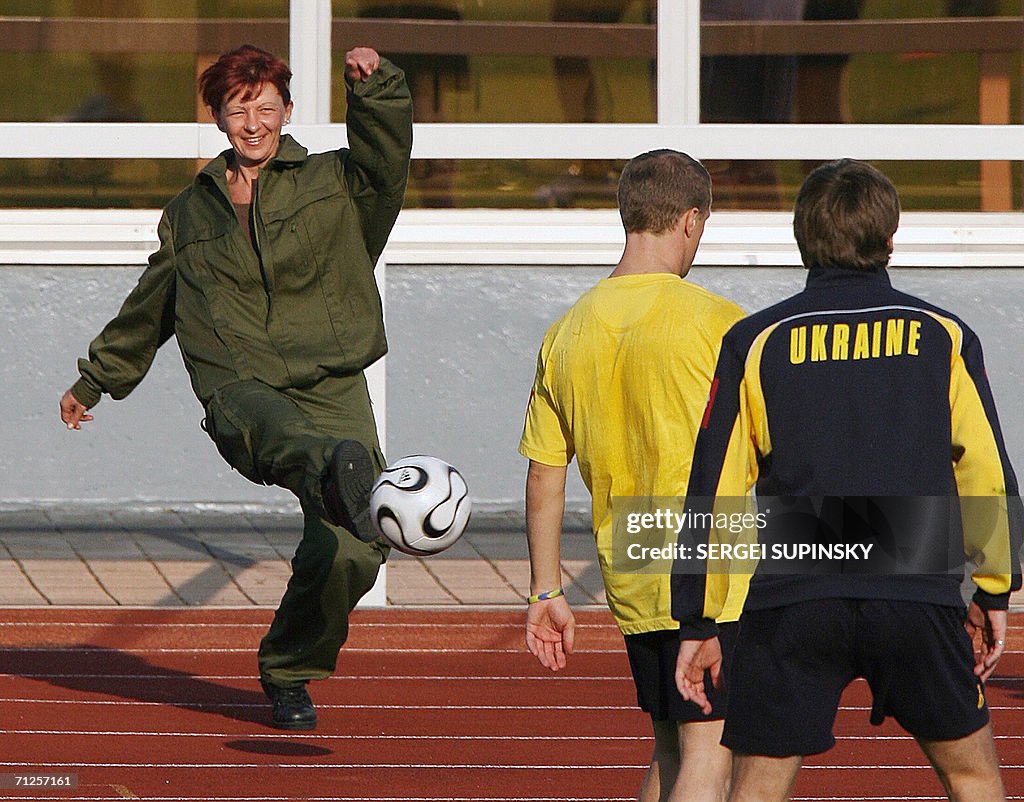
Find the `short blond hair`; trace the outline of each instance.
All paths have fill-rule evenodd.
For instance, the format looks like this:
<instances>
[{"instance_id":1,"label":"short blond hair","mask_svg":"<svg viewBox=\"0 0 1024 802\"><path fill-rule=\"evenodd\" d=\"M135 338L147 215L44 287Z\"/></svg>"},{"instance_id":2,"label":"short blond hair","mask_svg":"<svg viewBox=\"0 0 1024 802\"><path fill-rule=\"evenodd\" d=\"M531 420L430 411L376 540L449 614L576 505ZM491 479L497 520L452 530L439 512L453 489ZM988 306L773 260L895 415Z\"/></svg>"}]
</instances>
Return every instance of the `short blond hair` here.
<instances>
[{"instance_id":1,"label":"short blond hair","mask_svg":"<svg viewBox=\"0 0 1024 802\"><path fill-rule=\"evenodd\" d=\"M645 233L660 234L672 229L687 211L695 207L705 216L711 209L711 177L701 163L684 153L669 149L659 149L636 156L627 163L621 174L618 187L618 202L620 215L626 233Z\"/></svg>"}]
</instances>

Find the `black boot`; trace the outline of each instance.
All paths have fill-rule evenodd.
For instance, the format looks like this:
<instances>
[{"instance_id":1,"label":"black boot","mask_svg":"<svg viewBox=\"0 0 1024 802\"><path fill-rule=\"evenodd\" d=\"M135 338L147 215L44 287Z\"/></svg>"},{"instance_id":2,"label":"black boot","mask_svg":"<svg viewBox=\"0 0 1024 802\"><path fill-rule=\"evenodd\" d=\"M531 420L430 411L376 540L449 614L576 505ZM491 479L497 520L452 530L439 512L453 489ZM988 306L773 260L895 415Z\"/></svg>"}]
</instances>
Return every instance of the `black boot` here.
<instances>
[{"instance_id":1,"label":"black boot","mask_svg":"<svg viewBox=\"0 0 1024 802\"><path fill-rule=\"evenodd\" d=\"M313 730L318 722L315 709L305 686L286 688L271 685L265 681L260 684L272 704L272 726L279 729L296 730Z\"/></svg>"},{"instance_id":2,"label":"black boot","mask_svg":"<svg viewBox=\"0 0 1024 802\"><path fill-rule=\"evenodd\" d=\"M364 542L372 542L378 538L370 521L369 506L371 489L377 475L371 455L362 444L354 440L342 440L334 449L322 486L324 504L331 523L346 529Z\"/></svg>"}]
</instances>

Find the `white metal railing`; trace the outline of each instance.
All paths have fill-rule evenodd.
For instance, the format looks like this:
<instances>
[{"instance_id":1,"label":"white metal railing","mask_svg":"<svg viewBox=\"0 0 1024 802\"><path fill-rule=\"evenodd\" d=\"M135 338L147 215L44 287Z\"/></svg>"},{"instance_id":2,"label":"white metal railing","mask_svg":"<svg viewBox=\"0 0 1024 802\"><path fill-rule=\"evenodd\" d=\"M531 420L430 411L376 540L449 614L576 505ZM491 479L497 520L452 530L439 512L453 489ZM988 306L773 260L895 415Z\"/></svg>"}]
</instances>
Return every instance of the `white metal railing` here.
<instances>
[{"instance_id":1,"label":"white metal railing","mask_svg":"<svg viewBox=\"0 0 1024 802\"><path fill-rule=\"evenodd\" d=\"M428 123L414 125L414 159L581 159L628 158L649 148L678 147L702 159L825 159L847 157L868 159L962 161L997 160L1024 161L1024 125L820 125L712 124L690 125L622 124L506 124ZM212 124L184 123L0 123L0 156L8 158L172 158L189 159L213 157L228 146L224 137ZM312 151L336 148L345 142L345 125L338 124L292 126L287 130Z\"/></svg>"},{"instance_id":2,"label":"white metal railing","mask_svg":"<svg viewBox=\"0 0 1024 802\"><path fill-rule=\"evenodd\" d=\"M618 260L625 239L615 210L440 210L410 209L402 211L383 258L388 265L501 266L612 265ZM141 267L156 247L157 210L0 210L0 266L106 266ZM894 267L1024 267L1024 213L904 213L895 238ZM800 266L800 258L792 232L792 216L786 212L714 212L708 224L697 259L697 265L734 266Z\"/></svg>"}]
</instances>

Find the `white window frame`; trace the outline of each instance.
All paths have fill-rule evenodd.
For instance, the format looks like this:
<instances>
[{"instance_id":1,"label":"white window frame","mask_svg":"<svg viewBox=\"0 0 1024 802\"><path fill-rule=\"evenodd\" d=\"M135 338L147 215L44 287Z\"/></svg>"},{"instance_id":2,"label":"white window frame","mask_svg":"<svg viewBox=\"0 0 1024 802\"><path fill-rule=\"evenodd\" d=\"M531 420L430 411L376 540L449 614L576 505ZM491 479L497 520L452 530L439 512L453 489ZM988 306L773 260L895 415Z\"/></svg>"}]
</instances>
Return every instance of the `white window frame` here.
<instances>
[{"instance_id":1,"label":"white window frame","mask_svg":"<svg viewBox=\"0 0 1024 802\"><path fill-rule=\"evenodd\" d=\"M869 160L1024 161L1024 125L728 125L699 123L700 3L658 0L658 122L653 124L487 124L443 123L414 125L414 159L625 159L651 148L675 147L705 159L822 160L847 156ZM150 243L155 214L108 210L0 211L0 264L97 264L136 264ZM222 133L211 123L0 123L0 158L209 159L227 147ZM458 254L469 263L513 262L516 247L531 261L546 257L553 264L566 263L559 250L579 255L582 237L595 236L608 214L580 212L573 220L594 220L573 235L559 221L567 219L557 211L484 212L408 210L402 214L392 242L403 242L405 221L444 219L451 245L427 247L418 256L405 246L396 249L407 259L429 259ZM345 125L331 123L331 0L289 0L289 31L295 112L290 130L312 151L331 149L345 143ZM904 216L900 234L915 246L896 255L911 264L1024 265L1024 256L1016 245L1024 228L1024 214L946 212ZM723 264L793 264L797 258L786 213L751 213L731 216L739 227L719 248L705 247L702 259L713 257ZM538 221L552 221L550 230L569 237L537 250L531 243ZM40 238L26 241L26 221L61 219L71 234L65 238L55 226L28 227ZM483 218L495 240L483 243L476 223ZM598 264L607 261L609 248L586 250ZM461 225L477 239L464 239ZM521 220L530 220L528 230L518 226Z\"/></svg>"},{"instance_id":2,"label":"white window frame","mask_svg":"<svg viewBox=\"0 0 1024 802\"><path fill-rule=\"evenodd\" d=\"M1024 125L724 125L699 123L699 3L658 0L658 122L654 124L416 124L413 158L488 159L623 159L653 147L678 147L706 159L824 159L844 157L893 160L1024 160ZM213 157L226 147L222 136L211 123L0 123L0 156L7 158L163 158L200 159ZM336 147L344 138L344 124L330 124L331 0L290 0L290 41L296 135L311 149Z\"/></svg>"}]
</instances>

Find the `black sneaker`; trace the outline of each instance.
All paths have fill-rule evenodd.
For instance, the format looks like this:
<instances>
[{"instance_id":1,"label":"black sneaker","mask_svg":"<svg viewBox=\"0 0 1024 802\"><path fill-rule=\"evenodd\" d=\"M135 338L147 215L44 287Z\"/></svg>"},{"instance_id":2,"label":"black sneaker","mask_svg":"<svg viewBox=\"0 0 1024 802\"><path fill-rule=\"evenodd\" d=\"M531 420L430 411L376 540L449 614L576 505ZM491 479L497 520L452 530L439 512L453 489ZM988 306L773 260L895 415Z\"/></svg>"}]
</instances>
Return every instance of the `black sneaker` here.
<instances>
[{"instance_id":1,"label":"black sneaker","mask_svg":"<svg viewBox=\"0 0 1024 802\"><path fill-rule=\"evenodd\" d=\"M361 540L368 543L377 539L377 535L372 526L369 512L370 492L377 475L371 455L362 444L354 440L342 440L334 449L323 485L324 504L332 524L345 528Z\"/></svg>"},{"instance_id":2,"label":"black sneaker","mask_svg":"<svg viewBox=\"0 0 1024 802\"><path fill-rule=\"evenodd\" d=\"M265 682L261 682L264 692L271 701L272 705L272 726L279 729L296 730L313 730L318 722L315 709L305 686L290 688L284 688L271 685Z\"/></svg>"}]
</instances>

